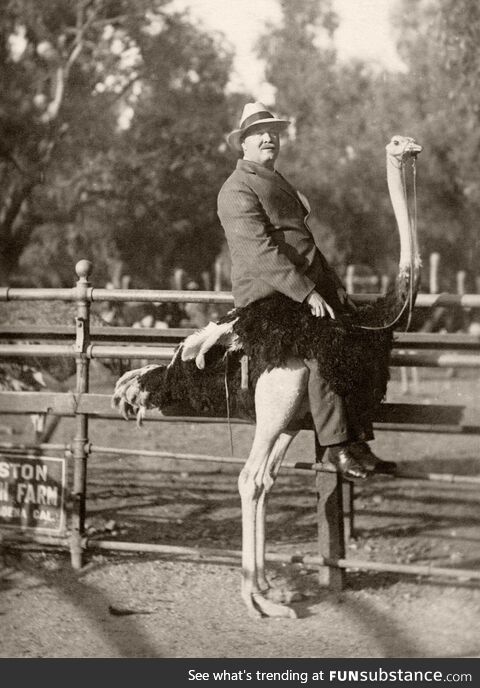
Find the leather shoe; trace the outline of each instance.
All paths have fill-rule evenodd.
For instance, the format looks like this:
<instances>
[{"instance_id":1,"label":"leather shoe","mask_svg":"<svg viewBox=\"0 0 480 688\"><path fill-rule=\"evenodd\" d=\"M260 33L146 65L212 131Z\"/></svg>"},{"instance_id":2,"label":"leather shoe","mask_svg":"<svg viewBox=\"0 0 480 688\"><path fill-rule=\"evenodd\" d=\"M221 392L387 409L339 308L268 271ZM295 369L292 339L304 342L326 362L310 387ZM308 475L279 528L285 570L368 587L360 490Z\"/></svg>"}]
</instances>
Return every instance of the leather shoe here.
<instances>
[{"instance_id":1,"label":"leather shoe","mask_svg":"<svg viewBox=\"0 0 480 688\"><path fill-rule=\"evenodd\" d=\"M374 454L369 446L366 442L356 442L348 446L350 450L362 467L368 471L376 473L391 474L396 472L397 468L397 464L392 461L385 461Z\"/></svg>"},{"instance_id":2,"label":"leather shoe","mask_svg":"<svg viewBox=\"0 0 480 688\"><path fill-rule=\"evenodd\" d=\"M328 448L328 459L332 465L336 467L338 472L340 472L346 479L365 479L368 475L367 470L358 462L356 457L350 450L349 445L337 445Z\"/></svg>"}]
</instances>

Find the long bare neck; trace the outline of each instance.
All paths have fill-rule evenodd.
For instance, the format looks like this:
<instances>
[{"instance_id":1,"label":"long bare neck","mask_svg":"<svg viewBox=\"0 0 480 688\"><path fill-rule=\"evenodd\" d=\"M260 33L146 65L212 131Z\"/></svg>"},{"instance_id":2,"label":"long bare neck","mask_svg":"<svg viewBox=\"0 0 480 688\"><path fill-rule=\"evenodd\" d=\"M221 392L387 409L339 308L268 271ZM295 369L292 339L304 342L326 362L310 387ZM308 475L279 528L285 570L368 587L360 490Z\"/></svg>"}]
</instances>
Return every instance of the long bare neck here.
<instances>
[{"instance_id":1,"label":"long bare neck","mask_svg":"<svg viewBox=\"0 0 480 688\"><path fill-rule=\"evenodd\" d=\"M391 154L387 152L387 180L390 197L398 227L400 242L399 278L407 276L414 281L414 288L418 287L419 275L419 270L421 262L418 250L416 235L416 228L411 225L402 174L402 163L399 157ZM410 274L410 267L413 267L413 274Z\"/></svg>"}]
</instances>

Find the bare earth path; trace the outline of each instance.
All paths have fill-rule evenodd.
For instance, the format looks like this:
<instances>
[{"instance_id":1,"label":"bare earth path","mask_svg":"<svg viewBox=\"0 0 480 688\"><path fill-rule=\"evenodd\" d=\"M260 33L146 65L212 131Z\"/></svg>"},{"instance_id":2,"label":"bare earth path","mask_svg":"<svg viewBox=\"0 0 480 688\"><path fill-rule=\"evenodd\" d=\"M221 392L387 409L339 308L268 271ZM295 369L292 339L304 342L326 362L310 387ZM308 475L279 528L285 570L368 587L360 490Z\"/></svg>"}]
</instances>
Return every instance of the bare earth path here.
<instances>
[{"instance_id":1,"label":"bare earth path","mask_svg":"<svg viewBox=\"0 0 480 688\"><path fill-rule=\"evenodd\" d=\"M246 615L240 599L238 560L90 553L81 573L72 572L67 555L8 551L0 550L0 579L1 657L463 657L480 656L480 585L471 581L434 580L385 574L348 572L346 591L336 595L318 586L316 570L298 564L270 566L271 582L281 587L288 583L299 591L298 620L252 620ZM112 456L92 456L89 463L88 527L90 537L229 549L240 548L240 507L236 487L237 467ZM478 485L457 485L386 479L374 479L356 490L357 538L349 542L348 557L474 569L480 566L480 500ZM273 552L316 554L315 494L312 474L283 472L269 504L268 549ZM374 448L380 455L400 461L403 468L480 475L480 443L478 437L390 433L379 433ZM92 423L91 438L93 444L230 455L227 427L150 424L142 432L121 421ZM454 380L439 376L422 382L423 401L479 404L479 380L465 376ZM312 437L302 432L288 458L302 460L312 458ZM234 427L235 456L246 456L252 428ZM11 426L16 434L2 439L19 441L29 429L22 418L3 417L0 422ZM63 420L54 441L69 441L71 426ZM111 390L111 380L97 382L102 391Z\"/></svg>"}]
</instances>

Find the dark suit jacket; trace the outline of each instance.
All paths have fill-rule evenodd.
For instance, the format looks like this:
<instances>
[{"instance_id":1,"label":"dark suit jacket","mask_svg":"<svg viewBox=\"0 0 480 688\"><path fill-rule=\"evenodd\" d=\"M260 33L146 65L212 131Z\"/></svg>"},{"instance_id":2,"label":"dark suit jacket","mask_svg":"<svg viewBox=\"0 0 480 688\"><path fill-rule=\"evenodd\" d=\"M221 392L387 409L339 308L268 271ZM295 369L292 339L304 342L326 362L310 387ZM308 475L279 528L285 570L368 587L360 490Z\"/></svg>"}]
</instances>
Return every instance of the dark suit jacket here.
<instances>
[{"instance_id":1,"label":"dark suit jacket","mask_svg":"<svg viewBox=\"0 0 480 688\"><path fill-rule=\"evenodd\" d=\"M232 289L236 307L241 307L275 292L281 292L297 302L303 302L314 287L334 310L343 310L343 299L339 298L338 290L343 287L337 275L329 266L324 256L317 247L306 221L309 211L294 188L278 173L246 160L239 160L235 170L222 186L218 198L218 214L225 232L231 255L232 265Z\"/></svg>"}]
</instances>

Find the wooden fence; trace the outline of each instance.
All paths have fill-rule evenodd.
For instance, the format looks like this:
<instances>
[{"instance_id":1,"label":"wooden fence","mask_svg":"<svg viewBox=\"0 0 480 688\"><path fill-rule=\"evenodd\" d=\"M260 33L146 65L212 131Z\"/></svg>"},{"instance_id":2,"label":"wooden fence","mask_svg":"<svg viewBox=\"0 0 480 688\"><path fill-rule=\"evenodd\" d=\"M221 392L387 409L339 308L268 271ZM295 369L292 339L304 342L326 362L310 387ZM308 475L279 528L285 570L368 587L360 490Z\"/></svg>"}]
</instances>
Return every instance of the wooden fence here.
<instances>
[{"instance_id":1,"label":"wooden fence","mask_svg":"<svg viewBox=\"0 0 480 688\"><path fill-rule=\"evenodd\" d=\"M73 357L76 362L76 390L63 393L43 392L0 392L0 414L42 413L50 417L75 417L75 434L67 445L45 442L29 445L0 444L0 451L23 452L40 457L44 452L64 451L73 463L72 509L69 540L35 535L29 538L43 545L54 544L69 545L73 568L81 568L85 549L136 550L198 555L200 550L180 547L88 539L85 532L87 508L87 474L88 458L91 453L141 455L164 458L243 464L244 459L157 451L136 450L92 445L89 440L89 418L119 418L111 408L109 395L89 393L89 364L91 359L146 359L160 361L169 361L175 347L190 331L183 329L142 330L130 328L90 327L90 305L96 302L157 302L233 304L230 293L123 289L96 289L90 283L91 263L83 260L76 264L77 284L71 289L0 288L0 300L67 301L76 303L75 326L30 326L0 327L0 357ZM480 579L480 572L476 571L353 560L345 558L345 523L350 526L353 515L353 487L337 473L325 469L321 463L321 451L319 447L314 462L284 463L289 469L315 472L318 498L318 557L288 557L270 554L266 559L300 561L318 565L322 582L337 590L343 587L345 569L350 568L474 579ZM463 334L396 333L392 365L480 368L480 337ZM376 429L421 432L480 434L480 420L476 410L460 405L386 404L381 406L374 425ZM480 294L419 294L416 306L422 308L453 305L474 308L480 308ZM445 480L452 482L480 483L480 476L465 476L399 472L397 476L403 479ZM166 422L225 423L225 418L165 417L147 412L146 421ZM238 552L208 550L210 556L239 556ZM373 301L377 296L365 294L353 297L358 302ZM25 541L17 534L10 539L20 544ZM22 342L32 339L43 343ZM235 423L248 422L232 418Z\"/></svg>"}]
</instances>

